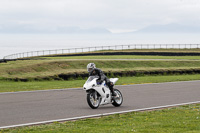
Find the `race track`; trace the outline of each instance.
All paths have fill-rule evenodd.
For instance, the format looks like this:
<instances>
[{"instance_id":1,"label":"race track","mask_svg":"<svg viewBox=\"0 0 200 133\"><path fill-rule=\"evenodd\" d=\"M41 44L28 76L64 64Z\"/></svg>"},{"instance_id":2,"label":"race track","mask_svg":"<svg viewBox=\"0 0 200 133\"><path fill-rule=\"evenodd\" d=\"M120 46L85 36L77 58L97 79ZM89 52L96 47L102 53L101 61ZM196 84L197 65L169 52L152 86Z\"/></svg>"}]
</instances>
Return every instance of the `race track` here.
<instances>
[{"instance_id":1,"label":"race track","mask_svg":"<svg viewBox=\"0 0 200 133\"><path fill-rule=\"evenodd\" d=\"M200 81L188 81L184 82L173 82L169 83L147 84L135 85L119 86L115 86L123 93L124 101L121 107L113 107L110 103L110 105L101 106L95 110L90 108L87 103L86 99L86 95L85 91L79 88L77 89L63 89L59 90L39 91L28 92L6 93L0 93L0 128L4 128L5 126L9 126L30 123L53 120L63 119L77 117L99 114L131 110L153 107L168 105L200 101Z\"/></svg>"}]
</instances>

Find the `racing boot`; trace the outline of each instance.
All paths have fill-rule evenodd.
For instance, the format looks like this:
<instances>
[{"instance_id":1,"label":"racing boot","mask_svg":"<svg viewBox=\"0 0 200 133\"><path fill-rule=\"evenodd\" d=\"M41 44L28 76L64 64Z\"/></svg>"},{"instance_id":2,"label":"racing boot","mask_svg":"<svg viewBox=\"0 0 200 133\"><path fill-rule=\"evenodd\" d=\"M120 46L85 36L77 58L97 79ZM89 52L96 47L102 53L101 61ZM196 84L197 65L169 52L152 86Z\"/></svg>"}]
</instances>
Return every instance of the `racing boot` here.
<instances>
[{"instance_id":1,"label":"racing boot","mask_svg":"<svg viewBox=\"0 0 200 133\"><path fill-rule=\"evenodd\" d=\"M109 88L111 91L113 97L117 96L115 92L114 91L113 85L114 86L112 82L110 82Z\"/></svg>"}]
</instances>

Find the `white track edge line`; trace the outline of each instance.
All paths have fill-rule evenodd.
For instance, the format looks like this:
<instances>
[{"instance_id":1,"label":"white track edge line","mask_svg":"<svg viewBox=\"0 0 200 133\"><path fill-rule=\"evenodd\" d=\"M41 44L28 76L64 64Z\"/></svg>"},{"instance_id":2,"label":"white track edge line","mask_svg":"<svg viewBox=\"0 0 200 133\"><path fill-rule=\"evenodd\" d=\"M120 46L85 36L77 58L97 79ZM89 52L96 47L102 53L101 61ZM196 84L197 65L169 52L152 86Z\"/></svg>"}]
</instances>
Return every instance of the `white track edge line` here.
<instances>
[{"instance_id":1,"label":"white track edge line","mask_svg":"<svg viewBox=\"0 0 200 133\"><path fill-rule=\"evenodd\" d=\"M184 105L195 104L200 103L200 101L194 101L196 102L191 102L176 104L162 106L152 107L139 109L131 110L123 111L115 112L107 113L99 114L91 115L76 117L70 118L60 119L54 120L44 121L38 122L28 123L15 125L5 126L0 127L0 131L2 129L13 128L27 126L32 126L36 125L45 124L56 122L68 121L82 119L97 117L106 116L116 114L121 114L125 113L136 112L150 110L157 109L166 108L178 106Z\"/></svg>"},{"instance_id":2,"label":"white track edge line","mask_svg":"<svg viewBox=\"0 0 200 133\"><path fill-rule=\"evenodd\" d=\"M28 91L24 91L10 92L0 92L0 95L6 94L10 94L25 93L30 93L34 92L32 93L41 92L55 91L59 91L72 90L82 90L82 88L65 88L61 89L56 89L42 90ZM125 85L115 85L118 86L134 86L147 85L160 84L175 83L190 82L200 82L200 80L193 80L189 81L183 81L169 82L155 83L151 83L139 84Z\"/></svg>"},{"instance_id":3,"label":"white track edge line","mask_svg":"<svg viewBox=\"0 0 200 133\"><path fill-rule=\"evenodd\" d=\"M132 84L128 85L130 84L126 85L116 85L119 86L134 86L147 85L152 85L156 84L154 85L161 84L174 84L179 83L183 83L187 82L185 83L190 82L200 82L200 80L193 80L189 81L180 81L168 82L154 83L150 83L136 84Z\"/></svg>"}]
</instances>

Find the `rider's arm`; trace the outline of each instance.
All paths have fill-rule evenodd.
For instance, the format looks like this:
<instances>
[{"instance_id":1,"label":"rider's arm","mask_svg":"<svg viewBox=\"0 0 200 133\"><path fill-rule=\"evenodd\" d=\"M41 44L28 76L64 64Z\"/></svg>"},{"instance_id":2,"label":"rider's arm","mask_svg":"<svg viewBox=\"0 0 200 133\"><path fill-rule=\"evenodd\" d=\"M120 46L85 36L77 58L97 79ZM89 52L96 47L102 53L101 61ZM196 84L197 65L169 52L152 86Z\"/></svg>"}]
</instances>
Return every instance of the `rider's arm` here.
<instances>
[{"instance_id":1,"label":"rider's arm","mask_svg":"<svg viewBox=\"0 0 200 133\"><path fill-rule=\"evenodd\" d=\"M99 77L98 80L100 80L102 83L104 81L105 77L104 73L100 70L102 69L96 69L96 72Z\"/></svg>"},{"instance_id":2,"label":"rider's arm","mask_svg":"<svg viewBox=\"0 0 200 133\"><path fill-rule=\"evenodd\" d=\"M101 77L101 70L99 69L95 69L96 72L99 78L97 79L99 80L103 79Z\"/></svg>"}]
</instances>

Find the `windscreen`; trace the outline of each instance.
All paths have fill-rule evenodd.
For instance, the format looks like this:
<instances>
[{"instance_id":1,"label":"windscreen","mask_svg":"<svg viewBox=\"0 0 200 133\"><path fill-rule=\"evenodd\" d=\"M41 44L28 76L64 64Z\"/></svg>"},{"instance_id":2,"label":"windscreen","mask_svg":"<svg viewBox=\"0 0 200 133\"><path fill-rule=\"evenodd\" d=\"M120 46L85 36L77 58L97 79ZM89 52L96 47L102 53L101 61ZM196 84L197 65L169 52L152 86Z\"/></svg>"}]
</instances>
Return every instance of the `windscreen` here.
<instances>
[{"instance_id":1,"label":"windscreen","mask_svg":"<svg viewBox=\"0 0 200 133\"><path fill-rule=\"evenodd\" d=\"M93 79L98 78L98 76L90 76L86 82L87 83L91 82Z\"/></svg>"}]
</instances>

